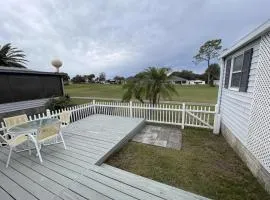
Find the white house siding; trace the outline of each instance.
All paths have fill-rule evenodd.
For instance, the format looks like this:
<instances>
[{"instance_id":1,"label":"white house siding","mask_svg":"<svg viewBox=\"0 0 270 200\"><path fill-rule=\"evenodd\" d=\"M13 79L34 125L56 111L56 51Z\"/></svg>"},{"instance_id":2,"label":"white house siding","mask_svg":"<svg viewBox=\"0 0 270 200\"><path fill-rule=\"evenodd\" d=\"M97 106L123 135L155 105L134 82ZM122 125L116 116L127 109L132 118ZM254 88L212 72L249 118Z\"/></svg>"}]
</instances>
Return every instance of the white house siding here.
<instances>
[{"instance_id":1,"label":"white house siding","mask_svg":"<svg viewBox=\"0 0 270 200\"><path fill-rule=\"evenodd\" d=\"M251 105L252 101L255 82L256 75L258 64L259 53L260 39L258 39L253 42L249 44L237 51L227 57L226 59L230 58L233 55L249 49L253 47L253 53L250 72L249 77L249 82L247 92L239 92L224 88L225 75L225 70L223 70L223 74L222 87L220 104L221 118L221 123L225 125L244 145L246 145L248 136L248 130L250 114Z\"/></svg>"},{"instance_id":2,"label":"white house siding","mask_svg":"<svg viewBox=\"0 0 270 200\"><path fill-rule=\"evenodd\" d=\"M258 65L257 79L255 83L254 98L251 108L251 114L249 127L248 138L248 149L259 159L266 169L270 172L270 97L269 99L270 93L270 36L270 32L269 32L263 36L260 47L260 57Z\"/></svg>"}]
</instances>

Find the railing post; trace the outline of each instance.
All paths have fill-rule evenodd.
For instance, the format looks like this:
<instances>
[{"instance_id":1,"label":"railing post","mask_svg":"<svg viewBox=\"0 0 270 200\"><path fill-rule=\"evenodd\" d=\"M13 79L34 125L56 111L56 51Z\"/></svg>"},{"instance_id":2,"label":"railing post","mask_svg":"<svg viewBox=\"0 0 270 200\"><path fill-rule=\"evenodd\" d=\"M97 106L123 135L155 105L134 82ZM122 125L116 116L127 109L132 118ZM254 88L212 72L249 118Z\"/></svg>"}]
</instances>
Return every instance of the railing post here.
<instances>
[{"instance_id":1,"label":"railing post","mask_svg":"<svg viewBox=\"0 0 270 200\"><path fill-rule=\"evenodd\" d=\"M182 123L181 128L184 129L185 123L185 103L183 103L182 106Z\"/></svg>"},{"instance_id":2,"label":"railing post","mask_svg":"<svg viewBox=\"0 0 270 200\"><path fill-rule=\"evenodd\" d=\"M132 109L133 111L132 106L132 101L130 101L129 104L130 114L130 118L134 117L133 116L133 112Z\"/></svg>"},{"instance_id":3,"label":"railing post","mask_svg":"<svg viewBox=\"0 0 270 200\"><path fill-rule=\"evenodd\" d=\"M93 108L94 111L94 114L96 114L96 106L94 98L92 102L94 103L92 103L93 105L94 110Z\"/></svg>"},{"instance_id":4,"label":"railing post","mask_svg":"<svg viewBox=\"0 0 270 200\"><path fill-rule=\"evenodd\" d=\"M48 109L46 109L46 114L47 118L50 118L51 116L51 111Z\"/></svg>"},{"instance_id":5,"label":"railing post","mask_svg":"<svg viewBox=\"0 0 270 200\"><path fill-rule=\"evenodd\" d=\"M221 121L220 116L219 112L218 114L219 109L219 105L217 103L215 106L215 111L214 122L213 129L213 133L217 135L218 133L219 135L220 129L220 119Z\"/></svg>"}]
</instances>

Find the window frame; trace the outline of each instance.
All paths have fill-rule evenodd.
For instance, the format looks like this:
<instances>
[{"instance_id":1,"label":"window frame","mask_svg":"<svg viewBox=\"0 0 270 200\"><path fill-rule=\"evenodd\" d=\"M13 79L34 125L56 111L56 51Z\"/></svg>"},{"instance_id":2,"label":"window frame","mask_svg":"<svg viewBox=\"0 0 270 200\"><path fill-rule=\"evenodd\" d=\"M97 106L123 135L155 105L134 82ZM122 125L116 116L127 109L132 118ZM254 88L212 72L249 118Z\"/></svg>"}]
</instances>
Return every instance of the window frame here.
<instances>
[{"instance_id":1,"label":"window frame","mask_svg":"<svg viewBox=\"0 0 270 200\"><path fill-rule=\"evenodd\" d=\"M231 67L229 81L228 89L234 91L239 91L240 87L240 83L238 87L232 86L231 87L232 75L234 73L241 73L242 71L244 60L244 52L246 51L240 51L240 52L235 54L230 57L231 59ZM241 56L242 54L243 58L241 70L240 70L233 72L234 62L235 58ZM241 83L241 78L240 81Z\"/></svg>"}]
</instances>

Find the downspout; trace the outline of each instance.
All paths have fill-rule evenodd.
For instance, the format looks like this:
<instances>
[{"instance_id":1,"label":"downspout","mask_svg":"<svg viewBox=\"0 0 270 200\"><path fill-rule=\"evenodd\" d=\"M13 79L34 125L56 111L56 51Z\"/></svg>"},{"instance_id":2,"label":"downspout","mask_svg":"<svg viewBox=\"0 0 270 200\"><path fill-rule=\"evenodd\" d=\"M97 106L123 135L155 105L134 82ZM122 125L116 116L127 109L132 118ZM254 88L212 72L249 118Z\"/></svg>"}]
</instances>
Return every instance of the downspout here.
<instances>
[{"instance_id":1,"label":"downspout","mask_svg":"<svg viewBox=\"0 0 270 200\"><path fill-rule=\"evenodd\" d=\"M220 57L222 58L219 58L220 71L219 86L217 101L218 109L217 113L219 114L220 112L221 96L222 96L223 80L225 65L225 63L224 58Z\"/></svg>"},{"instance_id":2,"label":"downspout","mask_svg":"<svg viewBox=\"0 0 270 200\"><path fill-rule=\"evenodd\" d=\"M215 134L219 134L220 133L221 121L220 107L221 101L222 92L223 84L224 67L225 66L224 61L224 59L223 58L219 58L220 68L220 74L219 87L218 94L217 103L215 107L215 110L214 125L213 133Z\"/></svg>"}]
</instances>

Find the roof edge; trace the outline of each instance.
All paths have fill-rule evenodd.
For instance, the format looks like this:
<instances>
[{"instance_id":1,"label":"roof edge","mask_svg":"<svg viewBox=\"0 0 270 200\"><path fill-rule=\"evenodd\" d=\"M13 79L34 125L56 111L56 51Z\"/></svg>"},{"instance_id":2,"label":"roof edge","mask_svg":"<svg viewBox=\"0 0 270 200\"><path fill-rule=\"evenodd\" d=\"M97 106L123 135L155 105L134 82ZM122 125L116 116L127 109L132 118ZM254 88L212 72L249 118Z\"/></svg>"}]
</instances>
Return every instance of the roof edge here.
<instances>
[{"instance_id":1,"label":"roof edge","mask_svg":"<svg viewBox=\"0 0 270 200\"><path fill-rule=\"evenodd\" d=\"M62 76L66 73L58 72L60 73L56 72L51 72L37 71L26 69L22 69L18 70L10 69L7 67L6 69L2 68L0 70L0 74L22 74L39 75L47 75L58 76Z\"/></svg>"},{"instance_id":2,"label":"roof edge","mask_svg":"<svg viewBox=\"0 0 270 200\"><path fill-rule=\"evenodd\" d=\"M220 58L222 58L226 56L232 52L237 50L242 47L246 44L256 39L267 32L270 31L270 19L267 20L267 21L256 28L248 34L241 39L231 47L227 50L222 53L219 57Z\"/></svg>"}]
</instances>

